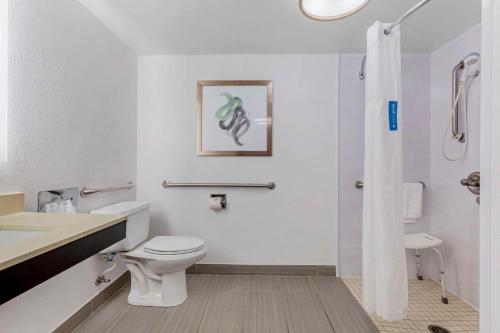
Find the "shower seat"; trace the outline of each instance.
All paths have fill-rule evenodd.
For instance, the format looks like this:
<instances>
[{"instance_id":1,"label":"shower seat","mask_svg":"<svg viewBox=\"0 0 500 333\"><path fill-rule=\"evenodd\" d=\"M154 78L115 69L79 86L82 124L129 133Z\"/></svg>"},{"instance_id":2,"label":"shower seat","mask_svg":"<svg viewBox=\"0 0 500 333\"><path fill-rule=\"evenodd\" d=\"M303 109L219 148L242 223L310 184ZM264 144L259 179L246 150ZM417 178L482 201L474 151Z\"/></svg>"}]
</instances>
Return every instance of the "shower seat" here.
<instances>
[{"instance_id":1,"label":"shower seat","mask_svg":"<svg viewBox=\"0 0 500 333\"><path fill-rule=\"evenodd\" d=\"M423 279L422 272L421 263L420 250L429 249L433 250L438 256L440 263L440 267L442 296L441 300L443 304L448 304L447 292L446 288L444 267L443 262L443 258L441 253L436 247L442 244L444 242L439 239L429 235L425 233L417 233L413 234L406 234L404 242L405 244L406 249L416 250L417 279L421 280Z\"/></svg>"}]
</instances>

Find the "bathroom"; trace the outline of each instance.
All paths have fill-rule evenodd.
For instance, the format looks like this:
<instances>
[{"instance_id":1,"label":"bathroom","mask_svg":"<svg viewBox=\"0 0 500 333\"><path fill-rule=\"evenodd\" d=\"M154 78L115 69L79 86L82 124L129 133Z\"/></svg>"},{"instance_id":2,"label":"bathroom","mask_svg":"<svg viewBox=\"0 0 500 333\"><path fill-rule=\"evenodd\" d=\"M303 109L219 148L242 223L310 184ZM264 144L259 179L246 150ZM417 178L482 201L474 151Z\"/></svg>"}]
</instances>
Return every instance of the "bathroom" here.
<instances>
[{"instance_id":1,"label":"bathroom","mask_svg":"<svg viewBox=\"0 0 500 333\"><path fill-rule=\"evenodd\" d=\"M499 168L500 120L494 111L500 103L494 92L500 88L500 4L492 0L400 0L193 1L127 0L0 0L0 282L0 332L500 332L498 277L499 231L494 222L500 214L495 186L500 179L493 171ZM390 82L397 88L400 79L399 109L399 134L401 179L416 190L420 203L418 217L397 225L396 246L409 234L430 236L435 245L418 247L418 272L415 246L399 252L406 277L397 287L409 294L403 317L392 320L369 308L363 298L364 264L370 263L376 272L387 259L364 250L364 210L371 195L366 159L370 121L365 122L368 89L387 74L378 69L370 52L388 52L367 48L367 30L377 22L396 23L387 36L396 47L389 51L401 58L401 74ZM395 206L392 200L403 200L402 192L389 194L382 204ZM394 182L398 177L389 171L379 176ZM398 71L398 60L381 64Z\"/></svg>"}]
</instances>

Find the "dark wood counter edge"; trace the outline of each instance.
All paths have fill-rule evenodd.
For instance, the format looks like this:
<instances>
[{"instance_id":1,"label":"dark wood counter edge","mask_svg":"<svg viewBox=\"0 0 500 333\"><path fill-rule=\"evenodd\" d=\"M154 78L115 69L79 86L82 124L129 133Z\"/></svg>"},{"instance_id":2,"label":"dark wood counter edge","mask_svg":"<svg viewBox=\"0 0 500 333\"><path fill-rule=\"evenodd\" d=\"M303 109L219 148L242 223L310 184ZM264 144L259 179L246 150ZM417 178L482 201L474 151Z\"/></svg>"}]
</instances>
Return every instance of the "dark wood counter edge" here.
<instances>
[{"instance_id":1,"label":"dark wood counter edge","mask_svg":"<svg viewBox=\"0 0 500 333\"><path fill-rule=\"evenodd\" d=\"M126 226L126 220L95 232L56 248L14 265L6 268L0 271L0 305L36 286L84 260L96 254L107 247L125 238Z\"/></svg>"}]
</instances>

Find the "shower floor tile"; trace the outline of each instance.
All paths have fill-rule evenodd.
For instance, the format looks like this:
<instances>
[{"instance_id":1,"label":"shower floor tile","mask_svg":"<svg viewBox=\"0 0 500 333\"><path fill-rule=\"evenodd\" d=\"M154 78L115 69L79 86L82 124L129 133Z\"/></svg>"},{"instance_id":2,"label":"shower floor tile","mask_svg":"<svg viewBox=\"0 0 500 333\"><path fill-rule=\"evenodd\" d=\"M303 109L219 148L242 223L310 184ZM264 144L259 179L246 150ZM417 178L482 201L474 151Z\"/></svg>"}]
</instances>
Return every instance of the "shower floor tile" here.
<instances>
[{"instance_id":1,"label":"shower floor tile","mask_svg":"<svg viewBox=\"0 0 500 333\"><path fill-rule=\"evenodd\" d=\"M479 332L479 312L452 294L448 294L449 304L445 304L441 303L441 293L440 286L437 282L426 279L422 281L414 279L409 279L409 306L407 319L401 321L389 322L381 320L381 318L375 315L370 315L371 319L382 333L389 332L406 333L410 332L423 333L429 333L428 325L437 325L445 328L454 333L471 333ZM359 303L361 303L362 291L362 282L361 278L342 278L343 281Z\"/></svg>"}]
</instances>

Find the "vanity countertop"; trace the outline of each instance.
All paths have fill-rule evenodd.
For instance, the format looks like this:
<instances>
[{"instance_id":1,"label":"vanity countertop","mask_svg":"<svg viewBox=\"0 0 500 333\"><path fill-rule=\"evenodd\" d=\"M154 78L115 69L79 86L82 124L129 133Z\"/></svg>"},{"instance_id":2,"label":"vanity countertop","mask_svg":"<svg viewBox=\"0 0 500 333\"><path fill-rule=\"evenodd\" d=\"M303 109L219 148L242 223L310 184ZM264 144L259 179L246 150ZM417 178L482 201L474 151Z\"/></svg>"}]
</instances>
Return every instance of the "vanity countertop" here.
<instances>
[{"instance_id":1,"label":"vanity countertop","mask_svg":"<svg viewBox=\"0 0 500 333\"><path fill-rule=\"evenodd\" d=\"M0 271L7 268L74 241L119 223L127 219L126 215L83 214L39 213L21 212L0 216L0 232L5 231L19 231L22 235L22 231L41 232L26 239L21 239L14 242L8 242L4 245L0 244Z\"/></svg>"}]
</instances>

